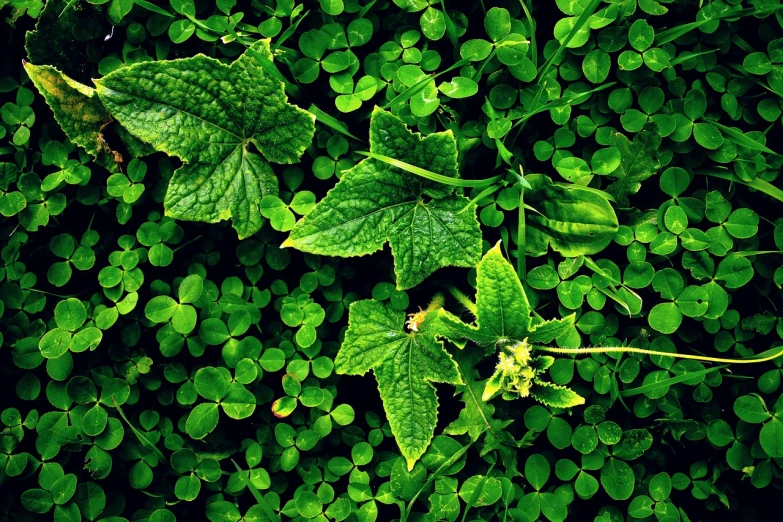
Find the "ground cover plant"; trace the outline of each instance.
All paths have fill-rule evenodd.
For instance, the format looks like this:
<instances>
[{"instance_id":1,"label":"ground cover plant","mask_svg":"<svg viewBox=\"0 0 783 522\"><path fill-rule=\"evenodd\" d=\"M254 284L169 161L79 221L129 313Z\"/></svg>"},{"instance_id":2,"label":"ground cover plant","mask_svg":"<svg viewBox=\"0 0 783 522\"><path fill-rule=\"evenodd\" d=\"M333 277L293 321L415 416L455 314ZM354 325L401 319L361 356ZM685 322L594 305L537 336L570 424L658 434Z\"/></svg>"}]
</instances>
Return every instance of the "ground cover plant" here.
<instances>
[{"instance_id":1,"label":"ground cover plant","mask_svg":"<svg viewBox=\"0 0 783 522\"><path fill-rule=\"evenodd\" d=\"M769 509L783 483L783 194L779 178L783 159L783 3L771 0L306 0L0 0L0 373L0 519L75 521L491 521L775 521Z\"/></svg>"}]
</instances>

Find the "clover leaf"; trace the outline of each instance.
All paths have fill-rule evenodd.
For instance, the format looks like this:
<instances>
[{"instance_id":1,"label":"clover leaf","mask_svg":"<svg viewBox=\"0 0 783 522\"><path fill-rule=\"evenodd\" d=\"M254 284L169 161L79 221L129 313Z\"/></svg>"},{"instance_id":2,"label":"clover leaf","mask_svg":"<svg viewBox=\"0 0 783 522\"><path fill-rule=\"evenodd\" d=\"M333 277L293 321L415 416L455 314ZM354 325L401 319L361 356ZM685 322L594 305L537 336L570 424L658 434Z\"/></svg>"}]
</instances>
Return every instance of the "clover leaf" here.
<instances>
[{"instance_id":1,"label":"clover leaf","mask_svg":"<svg viewBox=\"0 0 783 522\"><path fill-rule=\"evenodd\" d=\"M437 340L432 322L434 314L428 316L416 331L404 332L405 315L391 306L374 300L365 300L352 303L349 309L349 327L345 335L345 339L335 360L337 374L362 375L372 369L377 380L381 397L393 434L410 470L426 450L433 436L437 418L438 400L432 382L463 384L456 363L445 350L441 341Z\"/></svg>"},{"instance_id":2,"label":"clover leaf","mask_svg":"<svg viewBox=\"0 0 783 522\"><path fill-rule=\"evenodd\" d=\"M260 40L229 66L203 55L168 61L144 62L119 69L96 81L98 95L109 112L132 134L159 150L179 157L185 165L175 171L169 183L164 203L166 214L179 219L213 223L230 217L240 238L246 238L259 230L262 224L260 203L264 196L277 194L277 180L269 163L295 163L311 142L314 131L313 117L305 111L287 103L282 82L268 75L255 57L272 60L268 40ZM261 154L248 149L251 142Z\"/></svg>"},{"instance_id":3,"label":"clover leaf","mask_svg":"<svg viewBox=\"0 0 783 522\"><path fill-rule=\"evenodd\" d=\"M471 202L466 198L452 193L453 187L426 180L400 170L376 159L367 158L345 172L339 182L315 208L297 223L282 246L292 246L305 252L344 257L361 256L377 251L388 241L395 259L395 270L398 288L404 289L416 286L437 269L447 266L472 267L480 258L481 233L474 211L461 212ZM377 108L373 112L370 128L370 152L387 156L452 177L457 177L457 144L451 131L431 134L425 137L409 132L402 120Z\"/></svg>"}]
</instances>

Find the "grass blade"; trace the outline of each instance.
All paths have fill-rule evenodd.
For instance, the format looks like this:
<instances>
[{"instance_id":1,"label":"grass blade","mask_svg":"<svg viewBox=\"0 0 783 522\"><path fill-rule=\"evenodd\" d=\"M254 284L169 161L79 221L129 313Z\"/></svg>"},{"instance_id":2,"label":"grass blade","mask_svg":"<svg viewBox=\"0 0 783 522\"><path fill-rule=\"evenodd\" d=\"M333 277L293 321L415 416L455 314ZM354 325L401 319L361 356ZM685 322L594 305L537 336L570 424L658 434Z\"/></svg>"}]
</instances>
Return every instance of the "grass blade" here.
<instances>
[{"instance_id":1,"label":"grass blade","mask_svg":"<svg viewBox=\"0 0 783 522\"><path fill-rule=\"evenodd\" d=\"M154 13L173 18L176 16L162 8L157 6L152 3L145 0L134 0L134 4L135 4Z\"/></svg>"},{"instance_id":2,"label":"grass blade","mask_svg":"<svg viewBox=\"0 0 783 522\"><path fill-rule=\"evenodd\" d=\"M639 387L620 391L620 396L625 398L644 394L657 389L670 386L690 379L696 377L702 376L727 367L729 365L721 365L694 372L690 372L665 379L665 380L647 384Z\"/></svg>"},{"instance_id":3,"label":"grass blade","mask_svg":"<svg viewBox=\"0 0 783 522\"><path fill-rule=\"evenodd\" d=\"M246 52L253 56L259 64L264 70L266 72L285 85L285 91L295 98L298 98L300 94L299 86L291 83L286 79L273 62L256 51L247 48Z\"/></svg>"},{"instance_id":4,"label":"grass blade","mask_svg":"<svg viewBox=\"0 0 783 522\"><path fill-rule=\"evenodd\" d=\"M498 185L494 185L487 188L482 191L474 198L462 209L457 213L459 214L464 212L468 210L472 206L477 203L484 198L492 194L503 187L499 183Z\"/></svg>"},{"instance_id":5,"label":"grass blade","mask_svg":"<svg viewBox=\"0 0 783 522\"><path fill-rule=\"evenodd\" d=\"M741 9L723 14L717 16L683 24L662 31L656 35L654 40L656 45L660 46L670 42L711 21L733 18L739 18L759 14L768 14L783 9L783 5L771 6Z\"/></svg>"},{"instance_id":6,"label":"grass blade","mask_svg":"<svg viewBox=\"0 0 783 522\"><path fill-rule=\"evenodd\" d=\"M719 170L704 170L695 172L698 174L710 176L745 185L749 187L764 193L771 197L783 202L783 190L782 190L759 178L757 178L749 182L742 180L735 175L727 171Z\"/></svg>"},{"instance_id":7,"label":"grass blade","mask_svg":"<svg viewBox=\"0 0 783 522\"><path fill-rule=\"evenodd\" d=\"M782 156L762 144L761 144L734 128L723 125L715 121L706 120L717 128L732 141L737 144L757 152L761 152L778 156Z\"/></svg>"},{"instance_id":8,"label":"grass blade","mask_svg":"<svg viewBox=\"0 0 783 522\"><path fill-rule=\"evenodd\" d=\"M112 395L112 403L122 418L143 446L153 452L159 460L167 467L169 467L169 462L159 449L142 433L134 427Z\"/></svg>"},{"instance_id":9,"label":"grass blade","mask_svg":"<svg viewBox=\"0 0 783 522\"><path fill-rule=\"evenodd\" d=\"M426 489L429 484L437 478L455 462L460 459L474 443L476 441L471 441L456 452L439 467L435 472L430 475L424 484L410 500L405 511L405 516L403 520L405 520L411 511L414 503L420 494ZM484 433L487 428L486 428L480 433Z\"/></svg>"},{"instance_id":10,"label":"grass blade","mask_svg":"<svg viewBox=\"0 0 783 522\"><path fill-rule=\"evenodd\" d=\"M244 474L244 472L232 458L231 461L234 465L241 479L248 488L269 519L271 521L280 522L281 520L280 516L271 508L264 497L251 481Z\"/></svg>"},{"instance_id":11,"label":"grass blade","mask_svg":"<svg viewBox=\"0 0 783 522\"><path fill-rule=\"evenodd\" d=\"M314 104L311 104L307 111L315 116L317 120L340 133L357 141L363 141L349 132L346 125L322 110Z\"/></svg>"},{"instance_id":12,"label":"grass blade","mask_svg":"<svg viewBox=\"0 0 783 522\"><path fill-rule=\"evenodd\" d=\"M584 10L577 20L574 26L555 52L546 61L539 70L537 76L539 83L546 75L553 64L565 50L567 45L589 20L603 0L592 0L591 2Z\"/></svg>"},{"instance_id":13,"label":"grass blade","mask_svg":"<svg viewBox=\"0 0 783 522\"><path fill-rule=\"evenodd\" d=\"M361 151L357 153L401 169L409 173L443 184L459 187L485 187L491 185L502 178L500 175L489 178L477 180L470 180L450 177L435 173L390 157L370 152Z\"/></svg>"}]
</instances>

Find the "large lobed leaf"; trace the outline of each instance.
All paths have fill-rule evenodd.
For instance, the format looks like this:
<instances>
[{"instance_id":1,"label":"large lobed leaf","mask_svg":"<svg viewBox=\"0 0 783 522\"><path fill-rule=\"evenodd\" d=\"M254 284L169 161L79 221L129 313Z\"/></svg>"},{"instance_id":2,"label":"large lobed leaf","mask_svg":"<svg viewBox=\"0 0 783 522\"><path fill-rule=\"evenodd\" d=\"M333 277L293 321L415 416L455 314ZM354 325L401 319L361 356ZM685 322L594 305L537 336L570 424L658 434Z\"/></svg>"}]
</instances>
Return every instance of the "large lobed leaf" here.
<instances>
[{"instance_id":1,"label":"large lobed leaf","mask_svg":"<svg viewBox=\"0 0 783 522\"><path fill-rule=\"evenodd\" d=\"M404 332L405 314L386 304L373 300L364 300L352 303L349 310L349 325L343 344L334 362L338 374L363 375L372 368L377 380L384 408L389 420L392 432L410 470L426 450L433 436L437 420L438 400L432 382L462 384L462 380L455 362L429 329L427 319L419 328L419 332Z\"/></svg>"},{"instance_id":2,"label":"large lobed leaf","mask_svg":"<svg viewBox=\"0 0 783 522\"><path fill-rule=\"evenodd\" d=\"M303 251L323 255L349 257L369 254L381 249L388 240L393 253L398 287L403 289L415 286L436 270L445 266L473 267L481 256L481 234L475 211L461 212L470 202L466 198L452 194L452 187L418 177L369 157L344 173L340 181L314 209L296 224L283 246L291 246ZM451 131L431 134L425 137L410 132L402 121L389 113L376 108L373 113L370 128L370 152L388 156L451 177L457 177L457 146Z\"/></svg>"},{"instance_id":3,"label":"large lobed leaf","mask_svg":"<svg viewBox=\"0 0 783 522\"><path fill-rule=\"evenodd\" d=\"M74 80L52 66L44 65L40 66L27 62L23 65L26 72L51 109L56 120L70 141L79 146L95 157L97 163L111 171L117 170L117 165L124 161L122 153L111 147L107 140L107 130L117 139L119 139L130 154L136 157L143 156L152 152L147 145L131 135L116 122L102 104L95 90Z\"/></svg>"},{"instance_id":4,"label":"large lobed leaf","mask_svg":"<svg viewBox=\"0 0 783 522\"><path fill-rule=\"evenodd\" d=\"M444 336L454 340L467 339L481 346L491 346L501 341L508 343L521 341L528 338L530 342L547 343L560 335L573 325L575 317L574 313L565 318L536 324L532 324L531 311L525 292L513 267L503 256L500 241L487 252L477 266L476 321L472 324L467 324L446 310L439 310L440 318L446 329ZM538 327L543 328L538 336Z\"/></svg>"},{"instance_id":5,"label":"large lobed leaf","mask_svg":"<svg viewBox=\"0 0 783 522\"><path fill-rule=\"evenodd\" d=\"M130 132L158 150L178 157L185 163L172 175L164 203L167 215L184 220L215 222L230 218L241 239L259 231L262 224L260 202L264 196L277 194L277 180L268 162L296 163L313 138L314 124L312 115L288 103L282 83L268 75L249 51L229 65L203 55L182 59L154 62L143 62L119 69L96 81L98 95L108 111ZM251 45L250 51L272 60L268 39ZM251 142L261 154L250 151Z\"/></svg>"}]
</instances>

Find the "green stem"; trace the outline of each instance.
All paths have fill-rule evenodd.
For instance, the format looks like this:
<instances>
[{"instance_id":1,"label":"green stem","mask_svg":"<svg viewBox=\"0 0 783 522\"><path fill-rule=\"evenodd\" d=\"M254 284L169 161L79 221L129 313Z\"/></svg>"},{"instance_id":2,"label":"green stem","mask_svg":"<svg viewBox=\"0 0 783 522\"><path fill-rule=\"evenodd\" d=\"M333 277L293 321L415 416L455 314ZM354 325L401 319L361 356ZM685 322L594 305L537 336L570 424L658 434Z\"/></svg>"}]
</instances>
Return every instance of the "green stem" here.
<instances>
[{"instance_id":1,"label":"green stem","mask_svg":"<svg viewBox=\"0 0 783 522\"><path fill-rule=\"evenodd\" d=\"M783 354L783 349L770 356L757 359L736 359L718 358L688 354L671 353L632 347L603 347L581 348L562 348L535 346L535 349L551 353L570 354L611 353L636 353L660 356L720 363L735 364L751 364L765 362L775 359Z\"/></svg>"},{"instance_id":2,"label":"green stem","mask_svg":"<svg viewBox=\"0 0 783 522\"><path fill-rule=\"evenodd\" d=\"M172 250L173 253L175 253L183 248L196 241L202 238L203 236L204 235L200 234L199 235L181 245L175 249Z\"/></svg>"},{"instance_id":3,"label":"green stem","mask_svg":"<svg viewBox=\"0 0 783 522\"><path fill-rule=\"evenodd\" d=\"M470 300L467 296L455 287L450 287L449 290L453 297L469 311L474 317L477 316L477 308L475 303Z\"/></svg>"},{"instance_id":4,"label":"green stem","mask_svg":"<svg viewBox=\"0 0 783 522\"><path fill-rule=\"evenodd\" d=\"M74 298L81 294L63 295L54 293L41 290L34 288L27 288L26 290L42 294L48 295L62 299L65 299Z\"/></svg>"},{"instance_id":5,"label":"green stem","mask_svg":"<svg viewBox=\"0 0 783 522\"><path fill-rule=\"evenodd\" d=\"M525 219L524 186L519 182L520 193L518 215L518 226L517 243L518 247L517 252L517 271L520 281L524 282L526 274L526 256Z\"/></svg>"}]
</instances>

